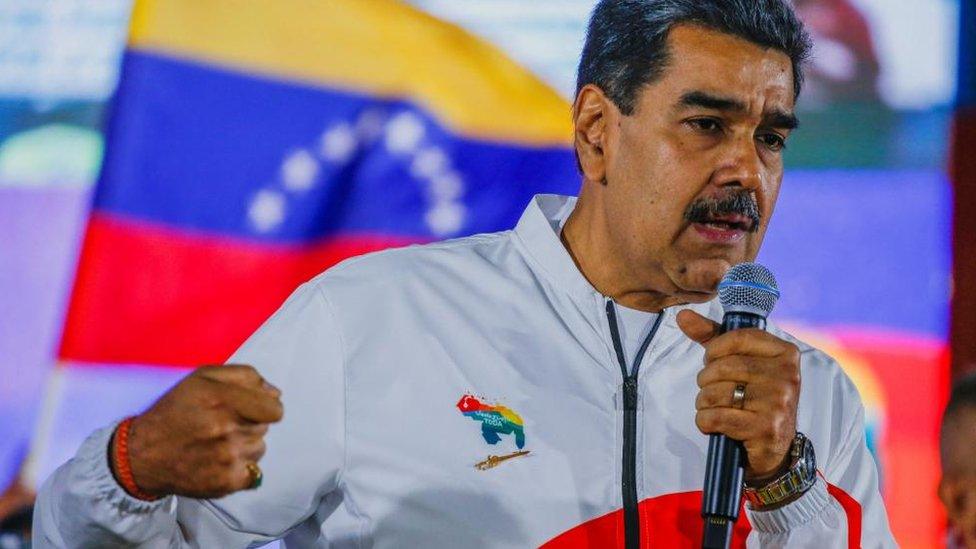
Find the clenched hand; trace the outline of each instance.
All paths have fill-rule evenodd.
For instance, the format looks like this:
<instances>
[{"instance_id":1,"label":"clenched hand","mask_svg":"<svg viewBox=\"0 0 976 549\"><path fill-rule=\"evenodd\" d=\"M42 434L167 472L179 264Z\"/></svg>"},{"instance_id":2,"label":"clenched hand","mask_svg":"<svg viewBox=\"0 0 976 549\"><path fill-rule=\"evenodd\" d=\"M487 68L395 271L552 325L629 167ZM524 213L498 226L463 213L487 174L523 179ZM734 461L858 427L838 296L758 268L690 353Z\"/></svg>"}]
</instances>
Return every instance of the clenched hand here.
<instances>
[{"instance_id":1,"label":"clenched hand","mask_svg":"<svg viewBox=\"0 0 976 549\"><path fill-rule=\"evenodd\" d=\"M129 436L129 459L135 483L144 491L159 496L172 494L200 498L214 498L248 488L253 480L247 464L257 462L265 452L264 436L270 423L279 421L283 414L279 390L266 383L253 367L242 365L225 365L217 367L201 367L186 377L161 397L153 406L133 420Z\"/></svg>"}]
</instances>

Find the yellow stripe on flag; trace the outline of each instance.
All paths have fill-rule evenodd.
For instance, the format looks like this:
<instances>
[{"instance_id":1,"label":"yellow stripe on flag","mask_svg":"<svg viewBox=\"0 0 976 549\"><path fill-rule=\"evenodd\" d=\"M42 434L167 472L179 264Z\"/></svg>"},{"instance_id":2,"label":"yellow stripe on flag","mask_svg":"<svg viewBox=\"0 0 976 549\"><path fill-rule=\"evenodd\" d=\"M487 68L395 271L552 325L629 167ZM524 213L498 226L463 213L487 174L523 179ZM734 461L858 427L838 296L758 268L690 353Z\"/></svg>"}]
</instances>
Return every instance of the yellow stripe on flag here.
<instances>
[{"instance_id":1,"label":"yellow stripe on flag","mask_svg":"<svg viewBox=\"0 0 976 549\"><path fill-rule=\"evenodd\" d=\"M550 87L490 44L455 26L395 0L139 0L134 8L129 42L131 48L219 65L244 72L386 97L404 97L415 101L456 132L471 137L530 145L568 145L572 136L569 104Z\"/></svg>"}]
</instances>

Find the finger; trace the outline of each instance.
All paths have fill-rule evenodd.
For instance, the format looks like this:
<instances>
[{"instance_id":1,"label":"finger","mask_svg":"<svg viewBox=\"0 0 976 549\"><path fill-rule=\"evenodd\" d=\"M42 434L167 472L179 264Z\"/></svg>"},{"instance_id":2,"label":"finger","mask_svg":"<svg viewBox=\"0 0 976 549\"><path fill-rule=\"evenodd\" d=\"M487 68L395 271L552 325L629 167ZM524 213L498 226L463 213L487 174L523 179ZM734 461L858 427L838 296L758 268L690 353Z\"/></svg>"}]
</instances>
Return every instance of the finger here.
<instances>
[{"instance_id":1,"label":"finger","mask_svg":"<svg viewBox=\"0 0 976 549\"><path fill-rule=\"evenodd\" d=\"M241 444L240 455L242 460L256 463L263 457L266 451L266 442L262 439L255 440L250 440Z\"/></svg>"},{"instance_id":2,"label":"finger","mask_svg":"<svg viewBox=\"0 0 976 549\"><path fill-rule=\"evenodd\" d=\"M229 470L227 466L219 467L215 466L199 470L199 477L182 489L181 494L200 499L206 499L219 498L239 490L242 481L238 472L239 467L234 463Z\"/></svg>"},{"instance_id":3,"label":"finger","mask_svg":"<svg viewBox=\"0 0 976 549\"><path fill-rule=\"evenodd\" d=\"M707 343L705 359L706 363L724 356L737 355L746 355L762 357L773 357L799 355L798 349L791 343L785 341L763 330L751 328L732 331L716 336Z\"/></svg>"},{"instance_id":4,"label":"finger","mask_svg":"<svg viewBox=\"0 0 976 549\"><path fill-rule=\"evenodd\" d=\"M202 377L219 382L239 385L244 387L257 388L262 388L265 382L256 369L249 365L233 364L227 364L219 366L204 366L196 371Z\"/></svg>"},{"instance_id":5,"label":"finger","mask_svg":"<svg viewBox=\"0 0 976 549\"><path fill-rule=\"evenodd\" d=\"M719 334L720 330L720 325L709 319L689 309L684 309L677 314L676 319L679 327L686 336L702 345L707 343Z\"/></svg>"},{"instance_id":6,"label":"finger","mask_svg":"<svg viewBox=\"0 0 976 549\"><path fill-rule=\"evenodd\" d=\"M283 405L279 399L262 390L251 389L233 385L225 385L222 390L226 405L242 419L248 421L258 423L273 423L281 420L283 413Z\"/></svg>"},{"instance_id":7,"label":"finger","mask_svg":"<svg viewBox=\"0 0 976 549\"><path fill-rule=\"evenodd\" d=\"M256 460L240 460L235 465L231 471L229 471L231 491L235 491L246 490L254 488L255 479L249 465L257 465Z\"/></svg>"},{"instance_id":8,"label":"finger","mask_svg":"<svg viewBox=\"0 0 976 549\"><path fill-rule=\"evenodd\" d=\"M744 410L766 414L773 414L780 413L789 414L795 405L795 393L787 387L773 383L744 383L723 381L704 386L696 397L696 410L719 408L738 410ZM744 386L744 395L741 407L733 404L733 397L736 387L740 384Z\"/></svg>"},{"instance_id":9,"label":"finger","mask_svg":"<svg viewBox=\"0 0 976 549\"><path fill-rule=\"evenodd\" d=\"M738 409L738 407L733 405L733 397L736 387L741 383L726 381L722 381L707 385L702 387L697 396L695 404L696 410L700 410L712 408L727 408ZM754 398L752 394L747 388L743 402L742 409L746 409Z\"/></svg>"},{"instance_id":10,"label":"finger","mask_svg":"<svg viewBox=\"0 0 976 549\"><path fill-rule=\"evenodd\" d=\"M263 380L262 389L275 398L280 398L281 394L281 390L277 387L273 385L266 380Z\"/></svg>"},{"instance_id":11,"label":"finger","mask_svg":"<svg viewBox=\"0 0 976 549\"><path fill-rule=\"evenodd\" d=\"M259 439L264 437L268 431L269 425L268 423L259 423L249 422L245 424L237 426L237 432L249 439Z\"/></svg>"},{"instance_id":12,"label":"finger","mask_svg":"<svg viewBox=\"0 0 976 549\"><path fill-rule=\"evenodd\" d=\"M749 410L742 410L730 408L711 408L700 410L696 414L696 424L700 431L706 434L724 434L735 440L744 441L752 439L761 431L759 414Z\"/></svg>"},{"instance_id":13,"label":"finger","mask_svg":"<svg viewBox=\"0 0 976 549\"><path fill-rule=\"evenodd\" d=\"M719 358L707 363L697 375L697 382L700 388L711 384L721 382L756 383L764 381L770 378L776 379L780 377L780 366L774 362L770 362L766 359L759 359L748 356L728 356Z\"/></svg>"},{"instance_id":14,"label":"finger","mask_svg":"<svg viewBox=\"0 0 976 549\"><path fill-rule=\"evenodd\" d=\"M256 387L267 392L270 395L276 398L281 397L281 390L263 378L255 368L249 365L239 364L225 364L220 368L218 376L221 376L222 381L237 383L243 386L250 387Z\"/></svg>"}]
</instances>

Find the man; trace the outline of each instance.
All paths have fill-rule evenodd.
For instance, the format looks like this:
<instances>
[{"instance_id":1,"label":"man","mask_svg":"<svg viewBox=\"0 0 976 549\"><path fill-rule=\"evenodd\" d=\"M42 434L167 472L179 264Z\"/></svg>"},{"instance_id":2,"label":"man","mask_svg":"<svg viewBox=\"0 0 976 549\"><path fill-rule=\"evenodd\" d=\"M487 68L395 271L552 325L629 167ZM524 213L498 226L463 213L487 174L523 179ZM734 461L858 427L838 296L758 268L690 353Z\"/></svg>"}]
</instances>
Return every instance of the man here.
<instances>
[{"instance_id":1,"label":"man","mask_svg":"<svg viewBox=\"0 0 976 549\"><path fill-rule=\"evenodd\" d=\"M946 509L950 523L950 539L949 546L970 549L976 548L976 460L973 459L972 450L976 441L976 375L971 374L956 382L943 416L940 440L941 463L943 474L939 487L939 495Z\"/></svg>"},{"instance_id":2,"label":"man","mask_svg":"<svg viewBox=\"0 0 976 549\"><path fill-rule=\"evenodd\" d=\"M513 231L379 253L347 261L303 285L230 360L241 365L199 369L138 417L97 432L42 488L35 517L39 546L118 545L241 547L281 537L297 547L614 546L688 546L698 544L707 433L724 433L744 443L750 503L737 528L736 545L804 547L892 546L873 464L864 444L862 407L853 385L831 359L775 328L718 335L715 287L729 266L756 257L783 177L782 148L796 121L793 111L809 41L785 0L637 0L600 2L593 13L579 69L579 89L574 106L575 146L584 181L579 198L536 196ZM821 476L798 457L814 447Z\"/></svg>"}]
</instances>

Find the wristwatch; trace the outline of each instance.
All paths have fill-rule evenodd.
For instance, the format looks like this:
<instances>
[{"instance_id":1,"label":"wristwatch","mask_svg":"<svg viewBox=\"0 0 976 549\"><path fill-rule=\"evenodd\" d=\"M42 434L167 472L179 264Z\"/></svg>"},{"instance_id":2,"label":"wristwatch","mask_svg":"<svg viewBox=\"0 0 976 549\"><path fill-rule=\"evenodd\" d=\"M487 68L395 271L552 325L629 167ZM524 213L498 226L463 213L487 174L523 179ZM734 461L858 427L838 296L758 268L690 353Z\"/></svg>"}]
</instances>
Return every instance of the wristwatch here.
<instances>
[{"instance_id":1,"label":"wristwatch","mask_svg":"<svg viewBox=\"0 0 976 549\"><path fill-rule=\"evenodd\" d=\"M815 483L817 475L815 454L812 442L802 433L797 432L790 449L791 463L789 468L786 472L770 481L765 481L760 487L745 481L743 488L744 496L754 510L775 505L807 491Z\"/></svg>"}]
</instances>

